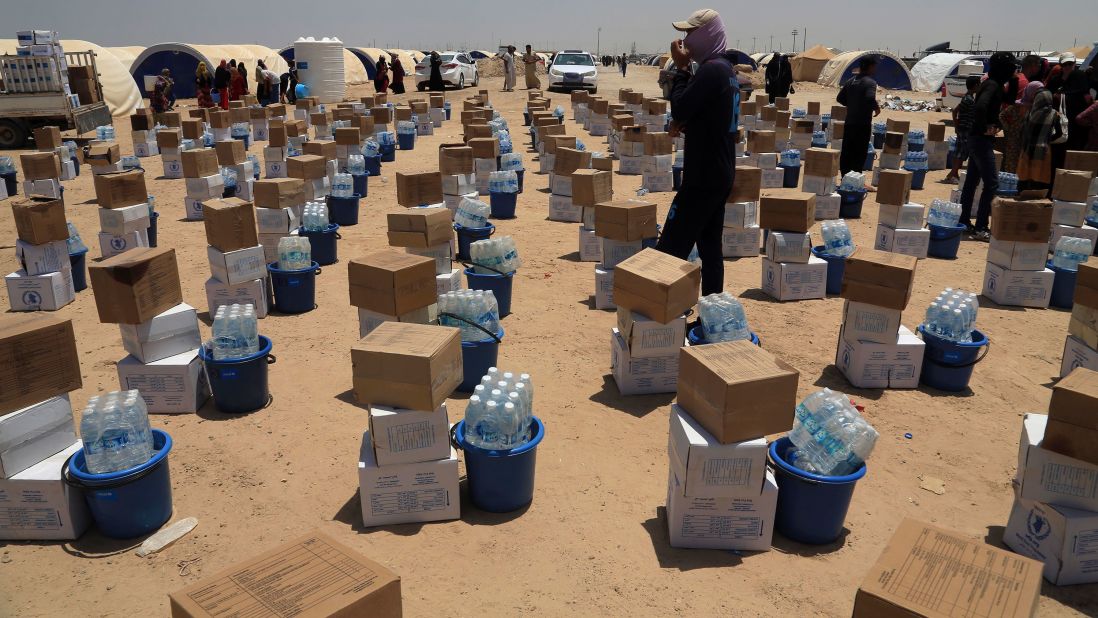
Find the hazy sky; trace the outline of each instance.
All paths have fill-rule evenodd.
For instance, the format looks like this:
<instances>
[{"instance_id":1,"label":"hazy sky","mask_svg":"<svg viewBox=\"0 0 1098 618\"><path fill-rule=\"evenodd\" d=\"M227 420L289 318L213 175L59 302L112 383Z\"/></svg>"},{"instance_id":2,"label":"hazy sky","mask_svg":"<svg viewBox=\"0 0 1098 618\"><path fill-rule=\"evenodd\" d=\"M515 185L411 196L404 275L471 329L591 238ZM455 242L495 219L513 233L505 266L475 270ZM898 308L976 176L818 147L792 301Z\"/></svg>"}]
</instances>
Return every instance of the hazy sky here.
<instances>
[{"instance_id":1,"label":"hazy sky","mask_svg":"<svg viewBox=\"0 0 1098 618\"><path fill-rule=\"evenodd\" d=\"M14 37L16 29L57 29L63 38L84 39L106 46L147 45L164 42L261 44L281 49L300 36L335 36L352 46L418 49L444 48L495 49L501 41L547 49L586 48L594 53L601 37L601 52L623 52L635 42L638 52L665 51L675 34L669 22L688 16L690 4L653 0L594 2L590 0L549 0L542 2L511 2L476 0L412 0L407 2L270 0L243 3L224 0L0 0L5 29L0 38ZM1059 50L1098 41L1098 0L995 0L833 1L786 0L777 2L717 3L708 5L720 12L728 29L729 43L745 51L767 51L772 46L788 51L793 44L792 30L808 31L808 45L822 44L845 49L887 48L904 55L938 42L951 41L955 48L968 48L970 37L981 36L981 49L1030 49ZM797 36L798 50L804 37Z\"/></svg>"}]
</instances>

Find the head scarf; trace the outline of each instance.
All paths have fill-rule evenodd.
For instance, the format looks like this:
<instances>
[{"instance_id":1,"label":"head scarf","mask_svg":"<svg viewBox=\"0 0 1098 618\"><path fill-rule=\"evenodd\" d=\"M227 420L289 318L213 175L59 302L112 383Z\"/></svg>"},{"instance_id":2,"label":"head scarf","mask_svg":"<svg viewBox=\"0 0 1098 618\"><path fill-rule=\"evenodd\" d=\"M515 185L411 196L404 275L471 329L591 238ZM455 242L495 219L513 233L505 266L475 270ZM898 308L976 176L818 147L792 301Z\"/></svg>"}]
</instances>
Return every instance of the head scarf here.
<instances>
[{"instance_id":1,"label":"head scarf","mask_svg":"<svg viewBox=\"0 0 1098 618\"><path fill-rule=\"evenodd\" d=\"M1016 101L1017 104L1024 105L1032 105L1037 94L1040 90L1044 88L1044 84L1039 81L1032 81L1034 82L1029 82L1024 90L1020 99Z\"/></svg>"},{"instance_id":2,"label":"head scarf","mask_svg":"<svg viewBox=\"0 0 1098 618\"><path fill-rule=\"evenodd\" d=\"M208 73L206 65L204 61L199 61L196 71L196 77L202 77Z\"/></svg>"},{"instance_id":3,"label":"head scarf","mask_svg":"<svg viewBox=\"0 0 1098 618\"><path fill-rule=\"evenodd\" d=\"M220 61L219 68L226 68L227 63L226 60L223 59Z\"/></svg>"},{"instance_id":4,"label":"head scarf","mask_svg":"<svg viewBox=\"0 0 1098 618\"><path fill-rule=\"evenodd\" d=\"M1026 124L1023 130L1022 141L1022 148L1029 158L1036 161L1044 160L1049 152L1049 141L1057 115L1054 105L1052 93L1047 88L1041 88L1034 97L1032 106L1026 118Z\"/></svg>"},{"instance_id":5,"label":"head scarf","mask_svg":"<svg viewBox=\"0 0 1098 618\"><path fill-rule=\"evenodd\" d=\"M727 45L724 25L719 15L715 15L709 22L690 31L684 40L684 44L692 60L700 64L704 62L724 54Z\"/></svg>"}]
</instances>

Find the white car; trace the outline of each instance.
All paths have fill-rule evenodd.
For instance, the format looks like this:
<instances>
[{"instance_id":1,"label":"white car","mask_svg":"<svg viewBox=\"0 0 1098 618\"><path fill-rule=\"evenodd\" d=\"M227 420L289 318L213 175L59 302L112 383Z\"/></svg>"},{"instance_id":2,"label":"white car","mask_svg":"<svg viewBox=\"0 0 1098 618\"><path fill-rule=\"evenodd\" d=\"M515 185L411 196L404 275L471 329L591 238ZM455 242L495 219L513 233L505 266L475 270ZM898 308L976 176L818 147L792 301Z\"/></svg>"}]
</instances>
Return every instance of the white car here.
<instances>
[{"instance_id":1,"label":"white car","mask_svg":"<svg viewBox=\"0 0 1098 618\"><path fill-rule=\"evenodd\" d=\"M549 81L549 88L566 90L581 89L589 90L593 94L597 93L598 75L595 59L589 52L578 50L564 50L557 53L548 67Z\"/></svg>"},{"instance_id":2,"label":"white car","mask_svg":"<svg viewBox=\"0 0 1098 618\"><path fill-rule=\"evenodd\" d=\"M441 76L445 85L455 87L459 89L463 88L467 85L479 86L479 73L475 63L466 52L447 51L439 53L442 62L441 71ZM430 79L430 55L426 55L415 67L415 76L416 86L419 91L423 91L428 87Z\"/></svg>"}]
</instances>

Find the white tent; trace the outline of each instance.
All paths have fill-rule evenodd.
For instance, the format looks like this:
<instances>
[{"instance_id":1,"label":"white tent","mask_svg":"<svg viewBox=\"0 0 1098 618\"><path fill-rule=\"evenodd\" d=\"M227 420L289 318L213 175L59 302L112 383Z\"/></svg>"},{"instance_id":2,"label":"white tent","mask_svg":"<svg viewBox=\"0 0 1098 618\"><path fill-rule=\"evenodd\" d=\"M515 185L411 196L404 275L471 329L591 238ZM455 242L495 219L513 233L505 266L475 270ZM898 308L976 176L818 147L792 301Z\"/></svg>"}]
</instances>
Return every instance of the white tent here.
<instances>
[{"instance_id":1,"label":"white tent","mask_svg":"<svg viewBox=\"0 0 1098 618\"><path fill-rule=\"evenodd\" d=\"M358 85L370 82L366 68L360 59L345 46L343 50L344 60L344 78L347 85Z\"/></svg>"},{"instance_id":2,"label":"white tent","mask_svg":"<svg viewBox=\"0 0 1098 618\"><path fill-rule=\"evenodd\" d=\"M773 57L774 53L759 52L759 53L751 54L751 58L756 61L757 65L761 68L766 66L769 62L772 57Z\"/></svg>"},{"instance_id":3,"label":"white tent","mask_svg":"<svg viewBox=\"0 0 1098 618\"><path fill-rule=\"evenodd\" d=\"M987 59L987 55L973 55L957 53L934 53L921 59L910 69L913 90L923 92L935 92L939 91L946 77L952 74L962 61L971 59L980 60Z\"/></svg>"},{"instance_id":4,"label":"white tent","mask_svg":"<svg viewBox=\"0 0 1098 618\"><path fill-rule=\"evenodd\" d=\"M136 59L146 48L142 46L128 46L124 47L109 47L105 48L110 52L129 70Z\"/></svg>"},{"instance_id":5,"label":"white tent","mask_svg":"<svg viewBox=\"0 0 1098 618\"><path fill-rule=\"evenodd\" d=\"M96 64L105 102L114 117L123 117L131 114L141 105L142 97L127 67L121 62L107 49L83 40L61 40L64 51L75 52L93 51L96 55ZM17 41L13 40L0 40L0 54L16 54Z\"/></svg>"},{"instance_id":6,"label":"white tent","mask_svg":"<svg viewBox=\"0 0 1098 618\"><path fill-rule=\"evenodd\" d=\"M857 68L859 60L864 56L871 55L878 57L877 69L874 77L878 84L883 88L895 90L911 90L911 75L902 59L890 52L883 50L862 50L844 52L829 60L820 73L817 82L822 85L834 87L838 87L853 75L853 71Z\"/></svg>"},{"instance_id":7,"label":"white tent","mask_svg":"<svg viewBox=\"0 0 1098 618\"><path fill-rule=\"evenodd\" d=\"M283 58L273 49L258 45L194 45L183 43L165 43L147 47L134 61L130 69L131 79L138 83L143 83L145 76L158 75L163 68L169 68L176 81L174 91L178 98L190 98L195 96L194 76L198 62L204 62L212 73L221 60L234 59L244 64L248 73L249 85L254 88L254 70L258 60L263 60L269 70L280 75L288 70L288 66Z\"/></svg>"}]
</instances>

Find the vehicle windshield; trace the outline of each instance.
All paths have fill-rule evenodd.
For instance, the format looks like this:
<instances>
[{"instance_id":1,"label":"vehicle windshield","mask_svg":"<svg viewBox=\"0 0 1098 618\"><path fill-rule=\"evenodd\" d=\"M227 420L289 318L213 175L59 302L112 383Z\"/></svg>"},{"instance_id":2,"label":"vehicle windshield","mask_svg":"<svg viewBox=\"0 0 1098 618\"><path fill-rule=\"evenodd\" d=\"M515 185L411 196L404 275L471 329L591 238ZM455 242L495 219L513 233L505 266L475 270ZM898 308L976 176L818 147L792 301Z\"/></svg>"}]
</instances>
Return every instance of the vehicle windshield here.
<instances>
[{"instance_id":1,"label":"vehicle windshield","mask_svg":"<svg viewBox=\"0 0 1098 618\"><path fill-rule=\"evenodd\" d=\"M553 66L590 66L594 64L590 56L586 54L571 54L561 53L556 56L553 62Z\"/></svg>"},{"instance_id":2,"label":"vehicle windshield","mask_svg":"<svg viewBox=\"0 0 1098 618\"><path fill-rule=\"evenodd\" d=\"M441 61L445 63L454 61L454 60L456 56L455 54L441 54L440 57Z\"/></svg>"}]
</instances>

